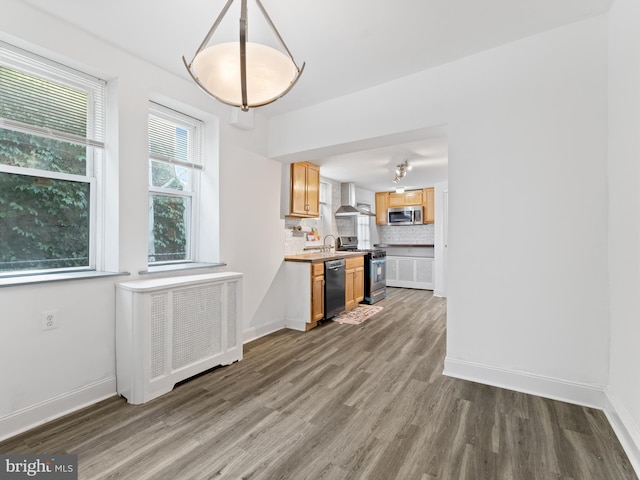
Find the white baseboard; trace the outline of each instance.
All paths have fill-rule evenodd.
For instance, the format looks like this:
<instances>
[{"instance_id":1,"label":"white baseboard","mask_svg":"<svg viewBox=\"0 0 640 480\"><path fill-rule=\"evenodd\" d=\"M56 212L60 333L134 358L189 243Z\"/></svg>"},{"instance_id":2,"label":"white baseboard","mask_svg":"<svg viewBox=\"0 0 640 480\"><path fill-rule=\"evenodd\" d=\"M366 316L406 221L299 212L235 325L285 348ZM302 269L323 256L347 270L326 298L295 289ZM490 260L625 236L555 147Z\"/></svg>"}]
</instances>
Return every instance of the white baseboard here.
<instances>
[{"instance_id":1,"label":"white baseboard","mask_svg":"<svg viewBox=\"0 0 640 480\"><path fill-rule=\"evenodd\" d=\"M605 397L604 388L600 386L569 381L561 379L512 370L504 369L487 365L445 357L444 375L525 393L599 409L603 409L605 404Z\"/></svg>"},{"instance_id":2,"label":"white baseboard","mask_svg":"<svg viewBox=\"0 0 640 480\"><path fill-rule=\"evenodd\" d=\"M387 279L386 282L386 286L391 287L406 288L426 290L434 290L434 284L432 283L412 281L395 280L391 280Z\"/></svg>"},{"instance_id":3,"label":"white baseboard","mask_svg":"<svg viewBox=\"0 0 640 480\"><path fill-rule=\"evenodd\" d=\"M605 402L604 412L628 457L630 462L636 473L640 478L640 429L631 416L627 409L611 391L607 388L604 393L606 397Z\"/></svg>"},{"instance_id":4,"label":"white baseboard","mask_svg":"<svg viewBox=\"0 0 640 480\"><path fill-rule=\"evenodd\" d=\"M0 441L11 437L55 419L115 395L117 395L116 380L115 376L85 386L75 390L0 417ZM284 321L278 321L258 327L248 329L243 332L243 344L279 330L285 328Z\"/></svg>"},{"instance_id":5,"label":"white baseboard","mask_svg":"<svg viewBox=\"0 0 640 480\"><path fill-rule=\"evenodd\" d=\"M248 343L261 337L265 336L269 334L285 328L285 322L281 320L280 321L276 321L257 327L250 328L243 331L243 343Z\"/></svg>"},{"instance_id":6,"label":"white baseboard","mask_svg":"<svg viewBox=\"0 0 640 480\"><path fill-rule=\"evenodd\" d=\"M8 438L55 419L116 395L116 380L115 376L85 386L9 414L0 418L0 441Z\"/></svg>"},{"instance_id":7,"label":"white baseboard","mask_svg":"<svg viewBox=\"0 0 640 480\"><path fill-rule=\"evenodd\" d=\"M305 332L306 330L307 323L303 320L295 318L289 317L285 317L284 326L284 328L290 329L292 330L301 331Z\"/></svg>"},{"instance_id":8,"label":"white baseboard","mask_svg":"<svg viewBox=\"0 0 640 480\"><path fill-rule=\"evenodd\" d=\"M439 297L446 298L446 294L443 290L437 289L436 288L433 292L433 295L437 297Z\"/></svg>"}]
</instances>

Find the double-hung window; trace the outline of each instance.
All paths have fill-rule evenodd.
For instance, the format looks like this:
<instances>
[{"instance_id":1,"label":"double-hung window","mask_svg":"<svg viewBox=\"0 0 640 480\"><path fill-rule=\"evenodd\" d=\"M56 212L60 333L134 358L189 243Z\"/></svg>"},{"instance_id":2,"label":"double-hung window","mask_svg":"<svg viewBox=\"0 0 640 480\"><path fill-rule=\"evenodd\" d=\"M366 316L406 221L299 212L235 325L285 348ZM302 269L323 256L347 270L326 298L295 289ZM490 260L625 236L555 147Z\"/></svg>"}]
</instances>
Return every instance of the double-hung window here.
<instances>
[{"instance_id":1,"label":"double-hung window","mask_svg":"<svg viewBox=\"0 0 640 480\"><path fill-rule=\"evenodd\" d=\"M191 262L196 261L197 216L199 200L198 195L202 162L202 138L203 122L152 102L150 107L149 120L149 224L148 257L149 265Z\"/></svg>"},{"instance_id":2,"label":"double-hung window","mask_svg":"<svg viewBox=\"0 0 640 480\"><path fill-rule=\"evenodd\" d=\"M99 222L97 217L101 209L99 192L104 151L105 85L103 81L20 50L0 42L0 276L94 269L101 267L97 254Z\"/></svg>"}]
</instances>

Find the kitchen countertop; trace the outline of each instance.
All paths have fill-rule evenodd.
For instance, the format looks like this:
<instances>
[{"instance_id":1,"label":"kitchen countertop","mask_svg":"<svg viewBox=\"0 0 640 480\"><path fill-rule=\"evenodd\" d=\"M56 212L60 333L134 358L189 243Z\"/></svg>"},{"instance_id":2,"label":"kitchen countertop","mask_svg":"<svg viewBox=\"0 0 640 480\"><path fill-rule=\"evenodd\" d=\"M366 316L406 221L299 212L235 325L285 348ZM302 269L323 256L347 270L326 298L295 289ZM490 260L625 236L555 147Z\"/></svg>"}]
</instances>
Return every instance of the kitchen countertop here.
<instances>
[{"instance_id":1,"label":"kitchen countertop","mask_svg":"<svg viewBox=\"0 0 640 480\"><path fill-rule=\"evenodd\" d=\"M383 243L379 244L374 244L374 247L382 248L405 247L434 247L434 244L390 244Z\"/></svg>"},{"instance_id":2,"label":"kitchen countertop","mask_svg":"<svg viewBox=\"0 0 640 480\"><path fill-rule=\"evenodd\" d=\"M285 261L297 262L316 263L339 259L343 258L363 256L367 253L364 252L327 252L323 253L309 253L284 256Z\"/></svg>"}]
</instances>

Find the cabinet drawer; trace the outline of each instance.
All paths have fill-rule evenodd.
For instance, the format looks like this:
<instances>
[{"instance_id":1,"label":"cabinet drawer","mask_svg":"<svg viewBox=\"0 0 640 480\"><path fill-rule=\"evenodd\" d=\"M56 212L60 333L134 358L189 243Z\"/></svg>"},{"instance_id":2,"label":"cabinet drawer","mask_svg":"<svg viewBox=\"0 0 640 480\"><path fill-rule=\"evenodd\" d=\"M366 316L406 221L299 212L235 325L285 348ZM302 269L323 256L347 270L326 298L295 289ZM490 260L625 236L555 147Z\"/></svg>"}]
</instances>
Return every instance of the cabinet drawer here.
<instances>
[{"instance_id":1,"label":"cabinet drawer","mask_svg":"<svg viewBox=\"0 0 640 480\"><path fill-rule=\"evenodd\" d=\"M362 256L358 256L360 257L346 258L346 262L345 268L347 269L351 269L364 266L364 257Z\"/></svg>"},{"instance_id":2,"label":"cabinet drawer","mask_svg":"<svg viewBox=\"0 0 640 480\"><path fill-rule=\"evenodd\" d=\"M311 265L311 275L315 277L315 276L319 276L324 274L324 263L315 263Z\"/></svg>"}]
</instances>

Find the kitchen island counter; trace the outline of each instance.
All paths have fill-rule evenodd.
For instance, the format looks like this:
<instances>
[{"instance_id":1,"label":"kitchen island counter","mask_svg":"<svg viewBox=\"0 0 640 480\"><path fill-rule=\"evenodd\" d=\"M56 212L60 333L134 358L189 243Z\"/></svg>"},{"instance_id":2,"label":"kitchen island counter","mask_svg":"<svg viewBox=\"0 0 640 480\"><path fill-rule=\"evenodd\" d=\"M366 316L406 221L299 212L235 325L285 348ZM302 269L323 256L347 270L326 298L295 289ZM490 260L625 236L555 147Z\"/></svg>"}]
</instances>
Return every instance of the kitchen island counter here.
<instances>
[{"instance_id":1,"label":"kitchen island counter","mask_svg":"<svg viewBox=\"0 0 640 480\"><path fill-rule=\"evenodd\" d=\"M284 261L295 262L316 263L345 258L363 256L367 253L365 252L343 252L336 252L314 253L309 253L284 256Z\"/></svg>"},{"instance_id":2,"label":"kitchen island counter","mask_svg":"<svg viewBox=\"0 0 640 480\"><path fill-rule=\"evenodd\" d=\"M285 320L286 328L302 331L306 331L317 326L318 322L327 318L328 310L327 294L333 295L334 299L340 300L339 304L332 304L341 311L347 308L351 308L364 298L364 252L339 252L309 253L284 256L284 269L287 287L290 295L286 303ZM343 259L344 264L335 268L325 268L325 262ZM335 313L334 309L330 309L328 314Z\"/></svg>"},{"instance_id":3,"label":"kitchen island counter","mask_svg":"<svg viewBox=\"0 0 640 480\"><path fill-rule=\"evenodd\" d=\"M426 247L433 247L436 245L432 244L412 244L408 243L396 244L381 243L379 244L374 244L374 247L379 248L392 248L399 247L397 248L410 247L415 247L419 248Z\"/></svg>"}]
</instances>

